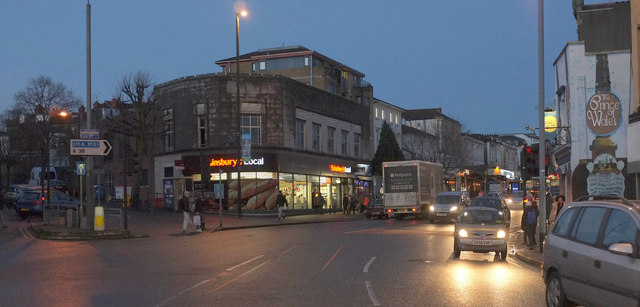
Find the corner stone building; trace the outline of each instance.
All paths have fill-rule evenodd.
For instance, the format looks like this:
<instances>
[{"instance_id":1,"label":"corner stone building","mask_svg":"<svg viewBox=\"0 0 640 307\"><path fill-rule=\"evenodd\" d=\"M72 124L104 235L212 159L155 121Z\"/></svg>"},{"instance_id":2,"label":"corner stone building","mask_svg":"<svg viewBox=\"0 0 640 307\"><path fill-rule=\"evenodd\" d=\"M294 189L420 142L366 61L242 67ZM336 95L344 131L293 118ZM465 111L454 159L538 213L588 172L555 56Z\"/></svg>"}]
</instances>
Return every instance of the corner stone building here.
<instances>
[{"instance_id":1,"label":"corner stone building","mask_svg":"<svg viewBox=\"0 0 640 307\"><path fill-rule=\"evenodd\" d=\"M213 191L223 191L222 204L224 208L236 209L240 197L243 210L266 210L274 208L277 188L284 192L289 204L289 209L319 209L342 208L342 194L353 195L362 192L369 192L370 180L366 172L372 154L369 107L325 91L282 76L240 75L240 107L243 142L251 141L251 159L238 163L239 150L236 105L236 91L235 74L208 74L177 79L156 86L154 93L156 100L164 115L165 139L155 150L154 173L154 188L156 192L162 191L165 207L176 209L178 199L187 191L205 196L214 207L219 202ZM240 193L236 180L240 170ZM321 194L326 202L316 201Z\"/></svg>"}]
</instances>

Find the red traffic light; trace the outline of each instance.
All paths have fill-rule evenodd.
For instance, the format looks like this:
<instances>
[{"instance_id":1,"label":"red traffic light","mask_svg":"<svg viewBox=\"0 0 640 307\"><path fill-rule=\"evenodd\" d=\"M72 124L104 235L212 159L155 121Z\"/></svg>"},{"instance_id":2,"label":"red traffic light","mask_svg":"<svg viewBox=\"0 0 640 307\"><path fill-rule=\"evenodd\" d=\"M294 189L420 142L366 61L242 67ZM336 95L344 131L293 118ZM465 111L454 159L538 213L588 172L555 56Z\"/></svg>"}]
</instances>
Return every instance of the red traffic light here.
<instances>
[{"instance_id":1,"label":"red traffic light","mask_svg":"<svg viewBox=\"0 0 640 307\"><path fill-rule=\"evenodd\" d=\"M532 150L530 146L526 146L528 147L525 147L525 151L528 153L532 153Z\"/></svg>"}]
</instances>

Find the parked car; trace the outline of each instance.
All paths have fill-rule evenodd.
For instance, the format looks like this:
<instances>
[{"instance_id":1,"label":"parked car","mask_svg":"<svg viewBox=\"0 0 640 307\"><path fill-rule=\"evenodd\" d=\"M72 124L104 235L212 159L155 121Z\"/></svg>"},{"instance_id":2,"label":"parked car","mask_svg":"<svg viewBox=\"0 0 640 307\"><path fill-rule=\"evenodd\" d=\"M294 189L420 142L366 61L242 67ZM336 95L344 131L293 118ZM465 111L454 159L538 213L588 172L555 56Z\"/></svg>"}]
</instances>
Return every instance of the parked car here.
<instances>
[{"instance_id":1,"label":"parked car","mask_svg":"<svg viewBox=\"0 0 640 307\"><path fill-rule=\"evenodd\" d=\"M501 212L495 209L487 207L469 207L463 208L456 223L454 233L454 257L459 258L462 251L468 251L485 253L488 252L498 252L503 260L507 258L507 237L508 229L505 224L504 217Z\"/></svg>"},{"instance_id":2,"label":"parked car","mask_svg":"<svg viewBox=\"0 0 640 307\"><path fill-rule=\"evenodd\" d=\"M502 219L506 226L507 230L510 229L511 217L511 213L509 208L504 200L504 199L494 197L486 196L481 197L476 197L472 202L470 206L473 207L487 207L495 209L502 215L503 215L503 219Z\"/></svg>"},{"instance_id":3,"label":"parked car","mask_svg":"<svg viewBox=\"0 0 640 307\"><path fill-rule=\"evenodd\" d=\"M68 209L73 209L77 210L80 205L80 201L58 190L52 189L51 192L51 197L48 202L46 198L46 190L45 192L45 196L42 195L41 187L29 187L21 189L18 195L15 210L20 217L24 219L31 215L42 215L43 211L43 204L51 207L52 208L58 208L63 210Z\"/></svg>"},{"instance_id":4,"label":"parked car","mask_svg":"<svg viewBox=\"0 0 640 307\"><path fill-rule=\"evenodd\" d=\"M27 184L14 184L9 186L5 194L5 201L10 205L14 205L17 199L18 194L21 188L30 186Z\"/></svg>"},{"instance_id":5,"label":"parked car","mask_svg":"<svg viewBox=\"0 0 640 307\"><path fill-rule=\"evenodd\" d=\"M602 196L589 196L565 205L548 233L544 246L542 274L546 287L546 306L566 306L571 302L587 306L640 306L640 205L618 197Z\"/></svg>"},{"instance_id":6,"label":"parked car","mask_svg":"<svg viewBox=\"0 0 640 307\"><path fill-rule=\"evenodd\" d=\"M377 217L380 219L386 216L384 212L384 204L382 199L380 198L376 198L378 199L372 199L369 203L365 210L365 215L367 219L371 219L373 217Z\"/></svg>"},{"instance_id":7,"label":"parked car","mask_svg":"<svg viewBox=\"0 0 640 307\"><path fill-rule=\"evenodd\" d=\"M450 221L457 218L462 208L468 206L471 202L468 194L464 192L449 191L447 192L442 192L437 195L432 205L430 205L428 218L431 223L440 220Z\"/></svg>"}]
</instances>

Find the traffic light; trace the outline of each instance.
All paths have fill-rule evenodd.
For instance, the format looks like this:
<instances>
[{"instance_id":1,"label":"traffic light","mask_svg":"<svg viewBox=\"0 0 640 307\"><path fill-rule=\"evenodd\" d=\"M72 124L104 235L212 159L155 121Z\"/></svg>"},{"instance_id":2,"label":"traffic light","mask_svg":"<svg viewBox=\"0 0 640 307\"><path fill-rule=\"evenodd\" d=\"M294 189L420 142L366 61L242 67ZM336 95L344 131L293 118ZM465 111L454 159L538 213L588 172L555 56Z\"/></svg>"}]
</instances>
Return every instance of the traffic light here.
<instances>
[{"instance_id":1,"label":"traffic light","mask_svg":"<svg viewBox=\"0 0 640 307\"><path fill-rule=\"evenodd\" d=\"M530 146L526 146L524 149L524 171L522 176L524 180L529 180L533 177L539 177L539 163L538 144L533 144Z\"/></svg>"}]
</instances>

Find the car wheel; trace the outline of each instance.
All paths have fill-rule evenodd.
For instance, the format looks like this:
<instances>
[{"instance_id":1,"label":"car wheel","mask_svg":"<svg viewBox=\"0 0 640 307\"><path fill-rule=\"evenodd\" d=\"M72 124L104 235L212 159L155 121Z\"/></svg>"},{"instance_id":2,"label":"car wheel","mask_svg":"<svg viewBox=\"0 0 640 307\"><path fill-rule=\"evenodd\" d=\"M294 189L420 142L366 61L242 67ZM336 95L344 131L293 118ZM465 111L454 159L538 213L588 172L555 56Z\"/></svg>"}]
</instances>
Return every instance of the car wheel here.
<instances>
[{"instance_id":1,"label":"car wheel","mask_svg":"<svg viewBox=\"0 0 640 307\"><path fill-rule=\"evenodd\" d=\"M384 218L384 214L379 214L378 217L378 219L383 219Z\"/></svg>"},{"instance_id":2,"label":"car wheel","mask_svg":"<svg viewBox=\"0 0 640 307\"><path fill-rule=\"evenodd\" d=\"M398 215L396 218L396 220L403 220L404 218L404 216L402 215Z\"/></svg>"},{"instance_id":3,"label":"car wheel","mask_svg":"<svg viewBox=\"0 0 640 307\"><path fill-rule=\"evenodd\" d=\"M546 302L547 306L556 307L560 307L569 306L561 281L557 273L553 272L555 273L551 273L548 279L546 287Z\"/></svg>"},{"instance_id":4,"label":"car wheel","mask_svg":"<svg viewBox=\"0 0 640 307\"><path fill-rule=\"evenodd\" d=\"M456 241L455 240L454 238L454 254L453 252L454 258L459 258L461 253L461 252Z\"/></svg>"},{"instance_id":5,"label":"car wheel","mask_svg":"<svg viewBox=\"0 0 640 307\"><path fill-rule=\"evenodd\" d=\"M504 249L500 251L500 255L502 260L506 260L507 256L507 251L508 253L506 246Z\"/></svg>"},{"instance_id":6,"label":"car wheel","mask_svg":"<svg viewBox=\"0 0 640 307\"><path fill-rule=\"evenodd\" d=\"M429 218L429 222L430 224L434 224L436 220L432 218Z\"/></svg>"},{"instance_id":7,"label":"car wheel","mask_svg":"<svg viewBox=\"0 0 640 307\"><path fill-rule=\"evenodd\" d=\"M371 214L370 213L366 213L365 215L367 219L371 219Z\"/></svg>"}]
</instances>

